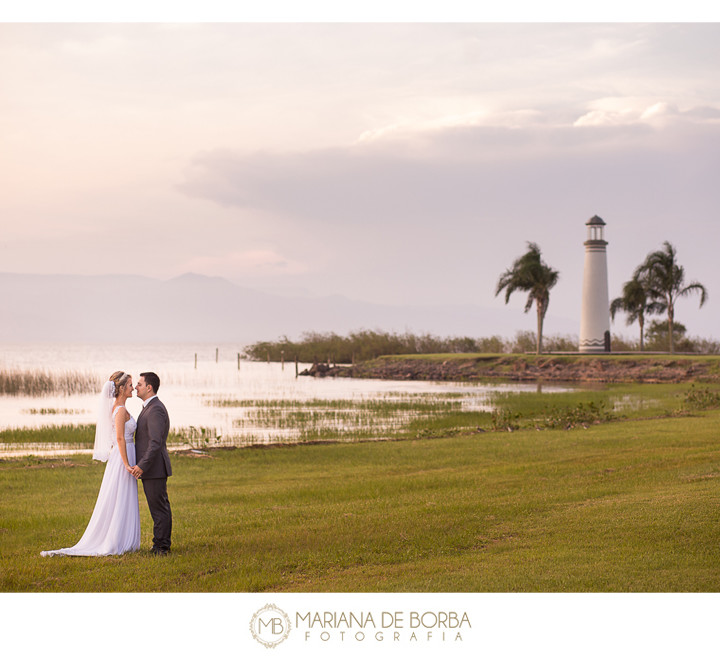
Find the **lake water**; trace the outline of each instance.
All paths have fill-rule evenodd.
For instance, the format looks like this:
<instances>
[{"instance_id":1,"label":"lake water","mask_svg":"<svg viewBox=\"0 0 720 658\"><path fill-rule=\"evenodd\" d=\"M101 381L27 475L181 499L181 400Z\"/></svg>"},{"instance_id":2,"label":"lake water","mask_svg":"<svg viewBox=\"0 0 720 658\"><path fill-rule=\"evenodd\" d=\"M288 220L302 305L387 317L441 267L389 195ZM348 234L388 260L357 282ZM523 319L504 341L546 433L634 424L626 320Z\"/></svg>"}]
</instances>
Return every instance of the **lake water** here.
<instances>
[{"instance_id":1,"label":"lake water","mask_svg":"<svg viewBox=\"0 0 720 658\"><path fill-rule=\"evenodd\" d=\"M113 371L122 370L132 373L135 384L141 371L154 370L162 380L159 394L170 414L171 430L186 434L190 444L201 448L204 437L210 437L212 445L246 445L252 443L294 440L309 421L315 429L344 427L350 430L371 424L377 428L405 423L413 413L402 409L385 413L381 419L356 407L368 401L377 400L411 405L417 402L451 403L461 410L490 410L488 395L497 390L536 390L536 384L489 385L461 383L296 377L294 361L286 364L238 361L243 345L172 344L118 345L29 344L0 346L0 371L40 371L51 374L74 373L86 380L97 380L96 391ZM0 395L0 429L87 424L94 424L96 419L97 393L61 393L40 396ZM1 454L47 454L81 450L72 446L44 444L32 446L0 445ZM136 418L141 409L140 399L132 398L127 404L129 412ZM545 392L568 390L560 386L542 386ZM130 330L139 330L138 322ZM309 364L300 364L301 371Z\"/></svg>"}]
</instances>

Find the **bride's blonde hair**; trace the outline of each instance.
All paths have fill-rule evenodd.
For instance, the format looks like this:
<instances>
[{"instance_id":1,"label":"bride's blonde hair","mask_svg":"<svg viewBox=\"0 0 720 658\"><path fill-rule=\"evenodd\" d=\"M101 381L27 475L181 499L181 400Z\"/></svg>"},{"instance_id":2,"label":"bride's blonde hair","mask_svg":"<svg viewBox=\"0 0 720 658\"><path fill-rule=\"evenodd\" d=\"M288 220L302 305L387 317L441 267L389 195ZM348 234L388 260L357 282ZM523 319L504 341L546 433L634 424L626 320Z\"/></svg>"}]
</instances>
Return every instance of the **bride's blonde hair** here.
<instances>
[{"instance_id":1,"label":"bride's blonde hair","mask_svg":"<svg viewBox=\"0 0 720 658\"><path fill-rule=\"evenodd\" d=\"M122 371L117 371L109 377L109 381L112 381L115 385L115 393L114 397L118 397L119 393L121 389L127 382L131 375Z\"/></svg>"}]
</instances>

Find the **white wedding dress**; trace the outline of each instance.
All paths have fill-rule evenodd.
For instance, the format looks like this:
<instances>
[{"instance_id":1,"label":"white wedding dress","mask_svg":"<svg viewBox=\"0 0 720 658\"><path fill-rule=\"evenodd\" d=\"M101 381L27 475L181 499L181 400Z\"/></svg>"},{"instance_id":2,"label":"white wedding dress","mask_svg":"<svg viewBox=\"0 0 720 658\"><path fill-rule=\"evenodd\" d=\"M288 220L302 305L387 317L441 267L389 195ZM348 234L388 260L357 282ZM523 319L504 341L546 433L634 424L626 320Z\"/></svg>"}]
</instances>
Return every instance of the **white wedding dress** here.
<instances>
[{"instance_id":1,"label":"white wedding dress","mask_svg":"<svg viewBox=\"0 0 720 658\"><path fill-rule=\"evenodd\" d=\"M85 532L79 542L73 547L41 552L42 557L55 555L90 556L115 555L138 550L140 546L140 525L137 480L126 470L115 441L113 441L94 511ZM124 432L128 462L133 467L136 463L136 456L133 438L137 427L135 419L131 417L125 424ZM117 407L113 414L113 423L115 416L121 407Z\"/></svg>"}]
</instances>

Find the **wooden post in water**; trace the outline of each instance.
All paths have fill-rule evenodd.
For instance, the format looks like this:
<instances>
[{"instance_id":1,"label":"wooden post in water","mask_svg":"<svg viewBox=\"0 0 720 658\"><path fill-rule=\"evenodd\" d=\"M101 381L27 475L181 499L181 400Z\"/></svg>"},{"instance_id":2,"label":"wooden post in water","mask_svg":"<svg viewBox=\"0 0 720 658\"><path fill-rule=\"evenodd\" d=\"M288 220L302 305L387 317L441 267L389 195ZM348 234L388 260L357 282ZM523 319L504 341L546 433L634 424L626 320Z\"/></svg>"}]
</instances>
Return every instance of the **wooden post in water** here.
<instances>
[{"instance_id":1,"label":"wooden post in water","mask_svg":"<svg viewBox=\"0 0 720 658\"><path fill-rule=\"evenodd\" d=\"M219 361L219 348L216 348L216 363L220 362Z\"/></svg>"},{"instance_id":2,"label":"wooden post in water","mask_svg":"<svg viewBox=\"0 0 720 658\"><path fill-rule=\"evenodd\" d=\"M297 379L298 375L298 357L296 353L295 358L295 376Z\"/></svg>"},{"instance_id":3,"label":"wooden post in water","mask_svg":"<svg viewBox=\"0 0 720 658\"><path fill-rule=\"evenodd\" d=\"M281 370L285 371L284 370L284 350L281 350Z\"/></svg>"},{"instance_id":4,"label":"wooden post in water","mask_svg":"<svg viewBox=\"0 0 720 658\"><path fill-rule=\"evenodd\" d=\"M267 357L267 361L268 365L270 364L270 360L269 349L266 353Z\"/></svg>"},{"instance_id":5,"label":"wooden post in water","mask_svg":"<svg viewBox=\"0 0 720 658\"><path fill-rule=\"evenodd\" d=\"M240 353L237 353L237 368L239 372L240 370L240 363L241 357Z\"/></svg>"},{"instance_id":6,"label":"wooden post in water","mask_svg":"<svg viewBox=\"0 0 720 658\"><path fill-rule=\"evenodd\" d=\"M195 369L197 369L197 353L195 353Z\"/></svg>"}]
</instances>

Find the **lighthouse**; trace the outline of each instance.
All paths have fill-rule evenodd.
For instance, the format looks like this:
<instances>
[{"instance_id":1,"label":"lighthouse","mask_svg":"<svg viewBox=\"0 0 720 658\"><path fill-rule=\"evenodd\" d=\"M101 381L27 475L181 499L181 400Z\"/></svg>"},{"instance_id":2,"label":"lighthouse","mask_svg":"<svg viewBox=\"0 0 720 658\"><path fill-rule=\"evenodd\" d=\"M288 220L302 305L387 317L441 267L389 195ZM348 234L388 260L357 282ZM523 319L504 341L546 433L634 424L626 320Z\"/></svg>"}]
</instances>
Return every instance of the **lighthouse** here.
<instances>
[{"instance_id":1,"label":"lighthouse","mask_svg":"<svg viewBox=\"0 0 720 658\"><path fill-rule=\"evenodd\" d=\"M606 249L607 243L604 238L604 232L605 222L597 215L586 222L587 230L587 239L584 243L585 253L579 351L585 353L597 353L610 352L610 329L607 264Z\"/></svg>"}]
</instances>

